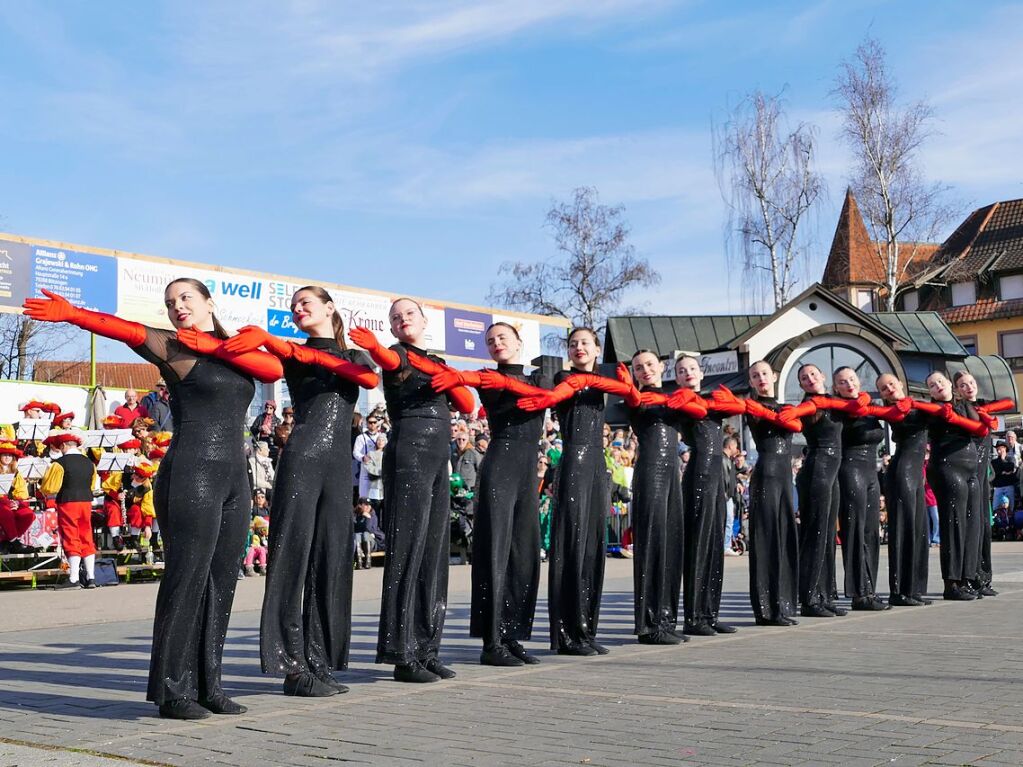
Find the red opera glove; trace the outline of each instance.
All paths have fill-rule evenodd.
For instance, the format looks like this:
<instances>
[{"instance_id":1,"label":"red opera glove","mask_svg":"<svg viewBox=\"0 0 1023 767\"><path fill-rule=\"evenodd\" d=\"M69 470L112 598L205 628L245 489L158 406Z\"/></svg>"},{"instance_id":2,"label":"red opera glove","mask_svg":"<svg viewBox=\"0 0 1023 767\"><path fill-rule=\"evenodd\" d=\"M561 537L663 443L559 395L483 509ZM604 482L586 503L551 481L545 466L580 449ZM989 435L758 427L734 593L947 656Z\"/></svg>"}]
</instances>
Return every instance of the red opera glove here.
<instances>
[{"instance_id":1,"label":"red opera glove","mask_svg":"<svg viewBox=\"0 0 1023 767\"><path fill-rule=\"evenodd\" d=\"M913 406L914 408L930 415L942 415L944 410L943 403L931 402L919 400L913 400Z\"/></svg>"},{"instance_id":2,"label":"red opera glove","mask_svg":"<svg viewBox=\"0 0 1023 767\"><path fill-rule=\"evenodd\" d=\"M626 405L632 408L638 408L641 404L641 396L639 391L634 382L630 372L624 363L619 363L616 368L616 374L618 382L627 387L627 393L623 395Z\"/></svg>"},{"instance_id":3,"label":"red opera glove","mask_svg":"<svg viewBox=\"0 0 1023 767\"><path fill-rule=\"evenodd\" d=\"M269 352L282 359L289 359L294 356L293 350L299 345L277 338L261 327L250 325L239 329L238 334L227 339L223 346L226 353L239 354L254 351L262 346Z\"/></svg>"},{"instance_id":4,"label":"red opera glove","mask_svg":"<svg viewBox=\"0 0 1023 767\"><path fill-rule=\"evenodd\" d=\"M900 422L904 420L906 416L913 408L913 400L908 397L903 398L885 407L876 407L872 406L868 408L870 414L878 418L891 422Z\"/></svg>"},{"instance_id":5,"label":"red opera glove","mask_svg":"<svg viewBox=\"0 0 1023 767\"><path fill-rule=\"evenodd\" d=\"M871 400L870 395L866 392L861 392L856 399L838 398L838 401L842 403L841 407L837 408L850 415L856 417L860 417L868 415L867 407L869 407Z\"/></svg>"},{"instance_id":6,"label":"red opera glove","mask_svg":"<svg viewBox=\"0 0 1023 767\"><path fill-rule=\"evenodd\" d=\"M433 375L431 379L431 386L438 393L443 392L458 386L479 386L478 376L466 375L459 371L452 369L447 369Z\"/></svg>"},{"instance_id":7,"label":"red opera glove","mask_svg":"<svg viewBox=\"0 0 1023 767\"><path fill-rule=\"evenodd\" d=\"M962 416L954 411L953 403L947 401L942 408L942 415L949 424L961 429L974 436L982 437L987 435L989 430L983 423Z\"/></svg>"},{"instance_id":8,"label":"red opera glove","mask_svg":"<svg viewBox=\"0 0 1023 767\"><path fill-rule=\"evenodd\" d=\"M745 406L744 411L747 415L774 423L778 422L778 412L767 407L757 400L753 399L744 399Z\"/></svg>"},{"instance_id":9,"label":"red opera glove","mask_svg":"<svg viewBox=\"0 0 1023 767\"><path fill-rule=\"evenodd\" d=\"M137 347L145 341L147 333L145 326L138 323L130 322L111 315L78 308L69 303L66 299L43 288L42 293L46 298L27 298L23 305L25 315L34 320L49 322L67 322L101 336L126 343L131 347Z\"/></svg>"},{"instance_id":10,"label":"red opera glove","mask_svg":"<svg viewBox=\"0 0 1023 767\"><path fill-rule=\"evenodd\" d=\"M817 404L812 398L798 405L787 408L779 413L779 421L792 421L797 420L803 417L815 414L819 409Z\"/></svg>"},{"instance_id":11,"label":"red opera glove","mask_svg":"<svg viewBox=\"0 0 1023 767\"><path fill-rule=\"evenodd\" d=\"M284 343L291 347L292 355L297 362L319 366L331 372L341 378L355 383L362 388L371 389L376 387L379 382L379 376L370 368L333 355L325 351L285 341Z\"/></svg>"},{"instance_id":12,"label":"red opera glove","mask_svg":"<svg viewBox=\"0 0 1023 767\"><path fill-rule=\"evenodd\" d=\"M534 385L491 369L483 369L478 372L480 379L480 387L484 389L497 390L507 390L522 396L528 396L546 393L549 390Z\"/></svg>"},{"instance_id":13,"label":"red opera glove","mask_svg":"<svg viewBox=\"0 0 1023 767\"><path fill-rule=\"evenodd\" d=\"M1015 410L1016 404L1012 399L1004 398L999 400L987 403L978 407L978 411L982 410L987 413L995 413Z\"/></svg>"},{"instance_id":14,"label":"red opera glove","mask_svg":"<svg viewBox=\"0 0 1023 767\"><path fill-rule=\"evenodd\" d=\"M792 418L785 419L781 416L788 410L793 409L793 406L787 405L782 408L778 413L778 417L776 423L783 428L789 431L796 432L802 432L802 424L801 420Z\"/></svg>"},{"instance_id":15,"label":"red opera glove","mask_svg":"<svg viewBox=\"0 0 1023 767\"><path fill-rule=\"evenodd\" d=\"M707 409L734 415L742 414L747 412L745 402L737 397L726 386L722 385L712 393L710 399L707 403Z\"/></svg>"},{"instance_id":16,"label":"red opera glove","mask_svg":"<svg viewBox=\"0 0 1023 767\"><path fill-rule=\"evenodd\" d=\"M695 419L701 419L706 417L708 410L708 403L693 390L686 388L680 388L667 397L665 404L670 408Z\"/></svg>"},{"instance_id":17,"label":"red opera glove","mask_svg":"<svg viewBox=\"0 0 1023 767\"><path fill-rule=\"evenodd\" d=\"M226 362L237 370L265 383L271 383L282 377L283 370L280 360L267 352L255 351L242 354L231 354L223 349L224 342L206 333L193 328L182 328L177 331L178 341L184 346L198 353L216 357Z\"/></svg>"},{"instance_id":18,"label":"red opera glove","mask_svg":"<svg viewBox=\"0 0 1023 767\"><path fill-rule=\"evenodd\" d=\"M476 409L476 400L470 391L459 383L449 388L443 390L452 406L462 414L470 414ZM447 366L408 350L406 353L411 366L422 372L432 376L437 376L450 372L462 375ZM431 378L431 387L433 383Z\"/></svg>"},{"instance_id":19,"label":"red opera glove","mask_svg":"<svg viewBox=\"0 0 1023 767\"><path fill-rule=\"evenodd\" d=\"M648 391L640 393L641 405L648 406L667 405L669 398L669 396L659 391Z\"/></svg>"},{"instance_id":20,"label":"red opera glove","mask_svg":"<svg viewBox=\"0 0 1023 767\"><path fill-rule=\"evenodd\" d=\"M476 401L470 390L460 385L446 391L445 393L450 404L462 414L472 414L476 408Z\"/></svg>"},{"instance_id":21,"label":"red opera glove","mask_svg":"<svg viewBox=\"0 0 1023 767\"><path fill-rule=\"evenodd\" d=\"M432 376L450 369L448 366L436 362L413 351L409 350L406 353L410 365L421 372Z\"/></svg>"},{"instance_id":22,"label":"red opera glove","mask_svg":"<svg viewBox=\"0 0 1023 767\"><path fill-rule=\"evenodd\" d=\"M398 353L380 345L374 333L366 328L356 326L349 329L349 338L357 345L368 352L373 360L384 370L390 371L397 370L401 365L401 358Z\"/></svg>"},{"instance_id":23,"label":"red opera glove","mask_svg":"<svg viewBox=\"0 0 1023 767\"><path fill-rule=\"evenodd\" d=\"M997 429L998 424L998 420L996 416L991 415L985 411L979 408L977 408L978 417L979 421L985 425L989 431Z\"/></svg>"},{"instance_id":24,"label":"red opera glove","mask_svg":"<svg viewBox=\"0 0 1023 767\"><path fill-rule=\"evenodd\" d=\"M541 390L537 393L521 397L517 401L517 407L522 410L530 412L551 408L563 401L572 397L586 385L584 381L580 380L572 381L576 378L582 379L582 376L571 376L560 383L551 390Z\"/></svg>"}]
</instances>

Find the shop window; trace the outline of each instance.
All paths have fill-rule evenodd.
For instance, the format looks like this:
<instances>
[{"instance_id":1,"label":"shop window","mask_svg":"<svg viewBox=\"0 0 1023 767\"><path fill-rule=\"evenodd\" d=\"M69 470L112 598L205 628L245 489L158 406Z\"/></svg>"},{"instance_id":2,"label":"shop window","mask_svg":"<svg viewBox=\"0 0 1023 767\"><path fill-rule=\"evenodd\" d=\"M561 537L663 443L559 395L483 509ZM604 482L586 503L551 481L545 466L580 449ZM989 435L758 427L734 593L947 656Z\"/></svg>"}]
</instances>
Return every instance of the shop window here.
<instances>
[{"instance_id":1,"label":"shop window","mask_svg":"<svg viewBox=\"0 0 1023 767\"><path fill-rule=\"evenodd\" d=\"M961 306L970 305L976 303L976 286L974 281L955 283L951 285L952 301L952 306Z\"/></svg>"}]
</instances>

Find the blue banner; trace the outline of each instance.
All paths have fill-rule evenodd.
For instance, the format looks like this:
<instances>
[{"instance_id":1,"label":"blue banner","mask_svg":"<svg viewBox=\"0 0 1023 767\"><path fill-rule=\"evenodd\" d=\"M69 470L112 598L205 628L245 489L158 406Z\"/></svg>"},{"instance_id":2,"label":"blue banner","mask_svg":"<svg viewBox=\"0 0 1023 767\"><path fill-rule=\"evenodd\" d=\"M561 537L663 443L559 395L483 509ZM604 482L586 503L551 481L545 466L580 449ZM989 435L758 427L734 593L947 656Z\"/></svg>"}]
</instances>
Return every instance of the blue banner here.
<instances>
[{"instance_id":1,"label":"blue banner","mask_svg":"<svg viewBox=\"0 0 1023 767\"><path fill-rule=\"evenodd\" d=\"M267 309L267 331L273 335L288 338L305 339L308 335L296 327L293 321L293 316L291 311L275 309Z\"/></svg>"},{"instance_id":2,"label":"blue banner","mask_svg":"<svg viewBox=\"0 0 1023 767\"><path fill-rule=\"evenodd\" d=\"M447 307L444 311L445 317L445 350L447 354L482 359L490 359L484 338L485 333L492 320L491 315L465 310Z\"/></svg>"},{"instance_id":3,"label":"blue banner","mask_svg":"<svg viewBox=\"0 0 1023 767\"><path fill-rule=\"evenodd\" d=\"M34 245L31 247L32 295L40 296L43 288L62 296L75 306L111 314L117 312L117 263L114 257Z\"/></svg>"}]
</instances>

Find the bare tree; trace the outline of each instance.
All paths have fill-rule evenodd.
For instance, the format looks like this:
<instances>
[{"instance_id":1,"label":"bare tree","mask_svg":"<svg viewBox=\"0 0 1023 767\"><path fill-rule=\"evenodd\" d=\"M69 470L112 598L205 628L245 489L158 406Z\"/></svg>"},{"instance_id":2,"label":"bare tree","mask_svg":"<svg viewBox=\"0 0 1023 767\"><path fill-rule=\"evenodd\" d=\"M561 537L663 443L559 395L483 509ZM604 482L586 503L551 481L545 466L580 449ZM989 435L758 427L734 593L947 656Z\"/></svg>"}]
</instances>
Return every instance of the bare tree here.
<instances>
[{"instance_id":1,"label":"bare tree","mask_svg":"<svg viewBox=\"0 0 1023 767\"><path fill-rule=\"evenodd\" d=\"M624 207L611 207L600 204L597 190L589 187L576 188L571 202L553 204L546 217L546 225L551 230L562 257L532 263L516 262L502 264L497 274L505 276L505 282L492 285L488 299L500 305L544 315L565 317L574 323L600 330L609 315L620 307L624 296L630 289L655 285L661 278L645 259L637 257L628 239L629 230L623 219Z\"/></svg>"},{"instance_id":2,"label":"bare tree","mask_svg":"<svg viewBox=\"0 0 1023 767\"><path fill-rule=\"evenodd\" d=\"M842 112L841 136L853 151L853 166L850 183L871 236L884 277L879 286L887 311L894 311L896 299L911 275L909 269L920 245L934 240L940 228L949 222L954 210L942 201L948 186L927 183L919 167L918 149L931 134L932 109L923 99L903 106L896 103L897 87L888 70L885 51L877 40L868 37L841 66L832 94L840 104Z\"/></svg>"},{"instance_id":3,"label":"bare tree","mask_svg":"<svg viewBox=\"0 0 1023 767\"><path fill-rule=\"evenodd\" d=\"M728 260L741 266L743 274L743 298L752 308L763 309L769 296L776 310L792 298L799 280L807 271L810 218L826 188L823 179L814 169L816 147L814 127L801 123L791 130L787 128L780 97L766 95L758 90L746 96L731 112L727 121L714 131L715 170L729 211L726 235Z\"/></svg>"},{"instance_id":4,"label":"bare tree","mask_svg":"<svg viewBox=\"0 0 1023 767\"><path fill-rule=\"evenodd\" d=\"M0 314L0 379L28 380L36 360L51 356L58 351L66 352L75 339L74 329L62 323L46 323L34 321L21 314Z\"/></svg>"}]
</instances>

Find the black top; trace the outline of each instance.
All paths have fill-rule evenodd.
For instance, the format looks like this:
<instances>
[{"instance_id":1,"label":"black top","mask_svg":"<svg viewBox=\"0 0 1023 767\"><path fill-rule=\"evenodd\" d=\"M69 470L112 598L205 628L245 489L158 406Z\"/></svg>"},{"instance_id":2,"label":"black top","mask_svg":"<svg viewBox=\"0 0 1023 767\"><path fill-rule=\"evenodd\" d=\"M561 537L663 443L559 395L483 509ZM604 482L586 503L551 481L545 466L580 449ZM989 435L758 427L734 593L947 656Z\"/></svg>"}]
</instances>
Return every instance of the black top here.
<instances>
[{"instance_id":1,"label":"black top","mask_svg":"<svg viewBox=\"0 0 1023 767\"><path fill-rule=\"evenodd\" d=\"M678 449L679 443L679 413L665 405L642 405L635 408L628 408L630 423L638 441L638 454L647 463L651 464L655 463L674 468L677 473L679 461ZM640 391L662 392L659 388L643 386Z\"/></svg>"},{"instance_id":2,"label":"black top","mask_svg":"<svg viewBox=\"0 0 1023 767\"><path fill-rule=\"evenodd\" d=\"M92 488L92 482L94 471L94 464L86 455L78 453L69 453L55 460L62 468L63 472L62 485L56 496L56 503L85 502L91 502L93 497Z\"/></svg>"},{"instance_id":3,"label":"black top","mask_svg":"<svg viewBox=\"0 0 1023 767\"><path fill-rule=\"evenodd\" d=\"M909 411L901 421L891 421L890 426L893 438L900 450L907 446L916 444L921 441L925 441L932 417L923 411L915 409Z\"/></svg>"},{"instance_id":4,"label":"black top","mask_svg":"<svg viewBox=\"0 0 1023 767\"><path fill-rule=\"evenodd\" d=\"M352 381L345 379L318 365L301 363L292 358L283 361L284 375L295 412L295 422L300 423L320 419L329 415L330 404L336 396L353 406L358 402L359 386ZM309 337L305 343L306 347L319 350L352 363L367 366L371 364L366 354L359 350L342 350L335 338ZM338 425L347 430L351 428L350 419L348 423Z\"/></svg>"},{"instance_id":5,"label":"black top","mask_svg":"<svg viewBox=\"0 0 1023 767\"><path fill-rule=\"evenodd\" d=\"M422 372L410 365L407 354L408 349L433 361L443 364L443 359L411 345L399 342L389 348L401 357L401 365L396 370L383 370L383 388L389 416L392 423L397 420L410 417L449 420L450 411L445 393L436 393L431 386L432 376Z\"/></svg>"},{"instance_id":6,"label":"black top","mask_svg":"<svg viewBox=\"0 0 1023 767\"><path fill-rule=\"evenodd\" d=\"M569 398L559 403L555 407L564 443L579 442L601 444L604 420L605 394L596 388L586 387ZM556 386L579 371L559 371L553 380Z\"/></svg>"},{"instance_id":7,"label":"black top","mask_svg":"<svg viewBox=\"0 0 1023 767\"><path fill-rule=\"evenodd\" d=\"M767 455L774 454L789 454L791 446L791 432L778 424L751 415L747 420L747 424L756 445L758 453ZM775 398L757 398L758 402L768 408L777 412L781 408Z\"/></svg>"},{"instance_id":8,"label":"black top","mask_svg":"<svg viewBox=\"0 0 1023 767\"><path fill-rule=\"evenodd\" d=\"M491 434L494 439L507 439L511 440L526 439L539 440L544 418L544 411L530 412L521 410L516 405L519 395L507 390L480 389L479 394L482 404L486 411ZM511 378L545 389L551 389L551 380L538 369L527 375L524 371L524 366L520 364L499 364L497 368L498 372Z\"/></svg>"},{"instance_id":9,"label":"black top","mask_svg":"<svg viewBox=\"0 0 1023 767\"><path fill-rule=\"evenodd\" d=\"M843 422L837 418L838 413L830 409L819 409L816 413L801 419L803 426L802 433L806 439L807 445L810 450L821 448L827 449L840 447L842 443L842 436ZM825 396L807 394L804 398L804 402L816 396Z\"/></svg>"},{"instance_id":10,"label":"black top","mask_svg":"<svg viewBox=\"0 0 1023 767\"><path fill-rule=\"evenodd\" d=\"M943 417L938 416L930 419L928 427L928 437L931 448L933 454L948 454L961 449L972 443L971 435L962 429L948 423ZM963 417L976 419L976 412L972 406L961 400L956 400L952 403L954 412ZM947 403L935 401L936 404L943 405Z\"/></svg>"},{"instance_id":11,"label":"black top","mask_svg":"<svg viewBox=\"0 0 1023 767\"><path fill-rule=\"evenodd\" d=\"M872 416L854 416L840 411L836 411L837 420L842 422L842 445L844 451L856 448L864 448L878 445L884 438L883 426L877 418Z\"/></svg>"}]
</instances>

